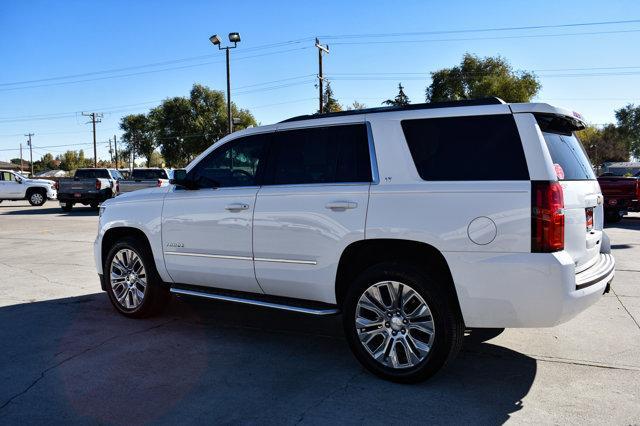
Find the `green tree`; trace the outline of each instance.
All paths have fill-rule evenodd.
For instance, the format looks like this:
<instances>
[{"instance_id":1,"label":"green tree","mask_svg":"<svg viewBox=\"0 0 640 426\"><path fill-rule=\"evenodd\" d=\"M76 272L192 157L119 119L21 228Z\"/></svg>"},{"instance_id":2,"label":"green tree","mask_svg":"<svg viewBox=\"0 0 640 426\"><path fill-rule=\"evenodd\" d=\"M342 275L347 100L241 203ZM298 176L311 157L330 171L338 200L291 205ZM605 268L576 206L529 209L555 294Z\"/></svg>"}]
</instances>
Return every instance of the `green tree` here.
<instances>
[{"instance_id":1,"label":"green tree","mask_svg":"<svg viewBox=\"0 0 640 426\"><path fill-rule=\"evenodd\" d=\"M585 129L578 132L577 133L592 163L598 168L603 162L618 161L629 161L629 150L628 139L619 128L612 124L608 124L602 128L598 128L590 125Z\"/></svg>"},{"instance_id":2,"label":"green tree","mask_svg":"<svg viewBox=\"0 0 640 426\"><path fill-rule=\"evenodd\" d=\"M153 136L152 128L150 120L148 116L144 114L134 114L122 117L120 124L120 128L123 132L122 139L131 153L132 149L135 155L146 157L148 163L156 145Z\"/></svg>"},{"instance_id":3,"label":"green tree","mask_svg":"<svg viewBox=\"0 0 640 426\"><path fill-rule=\"evenodd\" d=\"M617 122L617 127L619 130L627 139L630 152L636 158L640 157L640 105L636 106L633 104L628 104L627 106L615 111L615 115Z\"/></svg>"},{"instance_id":4,"label":"green tree","mask_svg":"<svg viewBox=\"0 0 640 426\"><path fill-rule=\"evenodd\" d=\"M439 70L431 73L432 82L426 89L426 102L450 101L468 99L475 99L496 96L507 102L528 102L541 90L541 85L534 73L523 71L515 72L503 57L488 57L482 58L466 53L459 66Z\"/></svg>"},{"instance_id":5,"label":"green tree","mask_svg":"<svg viewBox=\"0 0 640 426\"><path fill-rule=\"evenodd\" d=\"M347 105L347 110L361 110L367 108L367 107L365 104L361 103L356 100L354 100L352 104L348 106Z\"/></svg>"},{"instance_id":6,"label":"green tree","mask_svg":"<svg viewBox=\"0 0 640 426\"><path fill-rule=\"evenodd\" d=\"M93 158L85 158L84 150L75 151L69 150L59 156L60 163L60 167L62 170L71 171L75 170L79 168L90 167L93 165Z\"/></svg>"},{"instance_id":7,"label":"green tree","mask_svg":"<svg viewBox=\"0 0 640 426\"><path fill-rule=\"evenodd\" d=\"M381 104L383 104L391 106L405 106L410 104L410 101L408 97L404 92L404 88L400 82L398 85L398 89L399 91L395 98L386 100Z\"/></svg>"},{"instance_id":8,"label":"green tree","mask_svg":"<svg viewBox=\"0 0 640 426\"><path fill-rule=\"evenodd\" d=\"M162 157L161 153L156 150L152 152L150 160L147 164L147 167L164 167L165 162L163 157Z\"/></svg>"},{"instance_id":9,"label":"green tree","mask_svg":"<svg viewBox=\"0 0 640 426\"><path fill-rule=\"evenodd\" d=\"M195 83L188 98L182 97L176 97L164 100L162 104L150 111L149 116L152 134L160 147L160 151L167 165L173 167L181 167L227 134L227 119L226 100L223 93ZM232 103L231 108L234 121L234 130L239 130L256 125L255 117L247 110L241 109Z\"/></svg>"},{"instance_id":10,"label":"green tree","mask_svg":"<svg viewBox=\"0 0 640 426\"><path fill-rule=\"evenodd\" d=\"M342 105L334 98L334 94L331 86L330 81L326 81L326 86L323 93L323 112L326 113L335 112L339 112L343 110Z\"/></svg>"}]
</instances>

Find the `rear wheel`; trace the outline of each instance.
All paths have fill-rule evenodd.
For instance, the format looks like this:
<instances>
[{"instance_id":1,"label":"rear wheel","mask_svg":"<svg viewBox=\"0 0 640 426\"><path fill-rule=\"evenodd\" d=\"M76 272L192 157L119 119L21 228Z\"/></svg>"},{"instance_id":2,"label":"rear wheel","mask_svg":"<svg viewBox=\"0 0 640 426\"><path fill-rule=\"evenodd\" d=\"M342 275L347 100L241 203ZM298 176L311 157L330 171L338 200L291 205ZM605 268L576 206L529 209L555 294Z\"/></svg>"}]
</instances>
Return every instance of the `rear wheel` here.
<instances>
[{"instance_id":1,"label":"rear wheel","mask_svg":"<svg viewBox=\"0 0 640 426\"><path fill-rule=\"evenodd\" d=\"M350 346L356 357L368 370L385 379L405 383L419 382L430 377L454 359L461 347L464 335L464 325L457 306L444 286L430 277L424 272L409 265L385 263L373 267L362 273L348 292L343 305L344 313L343 317L345 333Z\"/></svg>"},{"instance_id":2,"label":"rear wheel","mask_svg":"<svg viewBox=\"0 0 640 426\"><path fill-rule=\"evenodd\" d=\"M90 208L94 210L98 210L99 208L99 204L97 203L91 203L90 206Z\"/></svg>"},{"instance_id":3,"label":"rear wheel","mask_svg":"<svg viewBox=\"0 0 640 426\"><path fill-rule=\"evenodd\" d=\"M73 203L67 202L60 204L61 208L64 212L69 212L71 211L73 207Z\"/></svg>"},{"instance_id":4,"label":"rear wheel","mask_svg":"<svg viewBox=\"0 0 640 426\"><path fill-rule=\"evenodd\" d=\"M109 252L106 258L103 271L108 295L114 307L123 315L135 318L143 318L158 314L164 309L169 299L169 290L164 286L157 272L153 258L147 244L139 238L127 237L115 243Z\"/></svg>"},{"instance_id":5,"label":"rear wheel","mask_svg":"<svg viewBox=\"0 0 640 426\"><path fill-rule=\"evenodd\" d=\"M608 210L605 215L606 221L610 223L617 223L621 221L623 217L623 216L620 211L614 210Z\"/></svg>"},{"instance_id":6,"label":"rear wheel","mask_svg":"<svg viewBox=\"0 0 640 426\"><path fill-rule=\"evenodd\" d=\"M43 190L34 190L29 193L28 198L29 203L33 206L42 206L46 201L46 192Z\"/></svg>"}]
</instances>

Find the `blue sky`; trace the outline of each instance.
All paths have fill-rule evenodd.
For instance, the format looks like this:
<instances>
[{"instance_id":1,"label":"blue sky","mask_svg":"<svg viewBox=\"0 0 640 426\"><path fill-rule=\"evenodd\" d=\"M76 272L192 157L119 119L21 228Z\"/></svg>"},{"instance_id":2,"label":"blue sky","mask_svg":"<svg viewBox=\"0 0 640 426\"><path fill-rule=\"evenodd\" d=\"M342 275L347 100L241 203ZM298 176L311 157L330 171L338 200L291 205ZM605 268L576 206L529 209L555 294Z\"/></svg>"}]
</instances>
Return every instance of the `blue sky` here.
<instances>
[{"instance_id":1,"label":"blue sky","mask_svg":"<svg viewBox=\"0 0 640 426\"><path fill-rule=\"evenodd\" d=\"M0 7L0 161L18 156L17 148L27 132L35 133L33 143L35 148L34 159L45 153L84 148L88 154L92 154L90 128L80 111L104 111L104 121L98 125L99 157L108 158L106 139L119 134L118 123L121 115L147 111L165 97L186 95L195 81L223 91L225 87L224 55L208 42L209 35L240 31L243 40L232 54L232 98L240 107L249 108L263 125L295 115L313 112L317 109L317 90L314 84L318 57L311 38L317 36L330 45L330 54L325 57L325 71L339 100L347 105L356 100L370 106L379 106L383 100L394 96L401 80L412 102L423 102L429 71L458 64L465 51L480 55L503 55L515 69L536 70L544 87L537 99L580 111L591 123L613 122L613 110L631 102L640 103L640 23L499 31L429 34L423 32L551 25L640 19L640 2L634 1L401 1L246 2L196 1L107 1L100 2L62 1L3 1ZM117 72L94 72L128 68ZM50 79L70 75L77 76L64 79ZM364 34L377 36L344 37Z\"/></svg>"}]
</instances>

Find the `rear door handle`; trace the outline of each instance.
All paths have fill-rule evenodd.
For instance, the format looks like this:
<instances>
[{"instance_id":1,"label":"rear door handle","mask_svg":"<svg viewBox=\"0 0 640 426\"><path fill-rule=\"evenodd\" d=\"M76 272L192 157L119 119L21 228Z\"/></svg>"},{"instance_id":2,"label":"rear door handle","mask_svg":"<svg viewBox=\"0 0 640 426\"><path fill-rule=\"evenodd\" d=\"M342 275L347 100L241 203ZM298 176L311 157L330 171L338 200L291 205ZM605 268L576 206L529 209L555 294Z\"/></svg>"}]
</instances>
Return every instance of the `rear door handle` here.
<instances>
[{"instance_id":1,"label":"rear door handle","mask_svg":"<svg viewBox=\"0 0 640 426\"><path fill-rule=\"evenodd\" d=\"M357 208L358 204L356 202L346 201L334 201L336 202L331 202L326 204L325 207L332 210L336 211L340 211L348 209L353 209Z\"/></svg>"},{"instance_id":2,"label":"rear door handle","mask_svg":"<svg viewBox=\"0 0 640 426\"><path fill-rule=\"evenodd\" d=\"M240 203L233 203L225 206L225 209L229 211L236 211L247 210L249 209L249 205L248 204Z\"/></svg>"}]
</instances>

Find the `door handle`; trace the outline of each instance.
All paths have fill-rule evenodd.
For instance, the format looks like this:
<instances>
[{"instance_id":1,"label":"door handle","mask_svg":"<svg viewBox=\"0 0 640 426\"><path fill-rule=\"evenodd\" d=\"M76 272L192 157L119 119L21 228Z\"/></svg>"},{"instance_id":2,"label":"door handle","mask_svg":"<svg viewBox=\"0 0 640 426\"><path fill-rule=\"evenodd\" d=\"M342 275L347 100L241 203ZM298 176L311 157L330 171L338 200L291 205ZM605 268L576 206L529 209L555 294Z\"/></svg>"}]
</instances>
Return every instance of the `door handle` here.
<instances>
[{"instance_id":1,"label":"door handle","mask_svg":"<svg viewBox=\"0 0 640 426\"><path fill-rule=\"evenodd\" d=\"M334 201L336 202L331 202L326 204L325 207L332 210L337 211L343 211L347 209L352 209L357 208L357 204L356 202L346 201Z\"/></svg>"},{"instance_id":2,"label":"door handle","mask_svg":"<svg viewBox=\"0 0 640 426\"><path fill-rule=\"evenodd\" d=\"M248 204L240 203L233 203L225 206L225 210L232 211L248 210L249 209L249 205Z\"/></svg>"}]
</instances>

